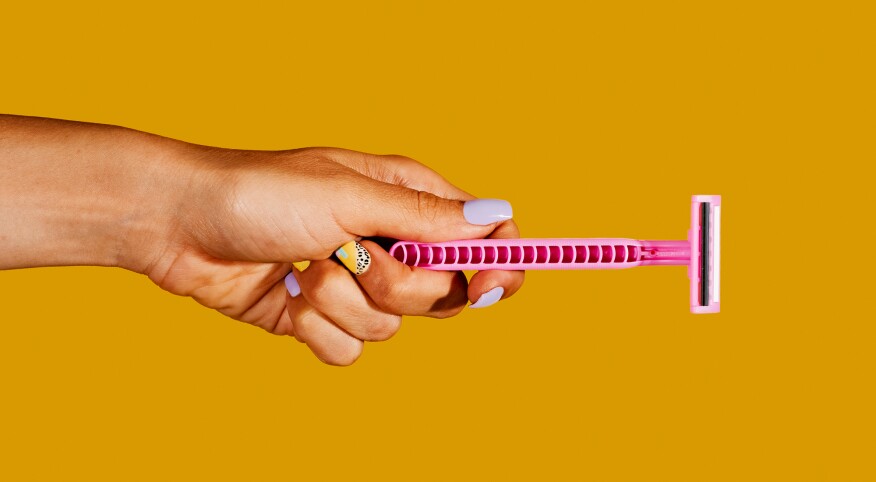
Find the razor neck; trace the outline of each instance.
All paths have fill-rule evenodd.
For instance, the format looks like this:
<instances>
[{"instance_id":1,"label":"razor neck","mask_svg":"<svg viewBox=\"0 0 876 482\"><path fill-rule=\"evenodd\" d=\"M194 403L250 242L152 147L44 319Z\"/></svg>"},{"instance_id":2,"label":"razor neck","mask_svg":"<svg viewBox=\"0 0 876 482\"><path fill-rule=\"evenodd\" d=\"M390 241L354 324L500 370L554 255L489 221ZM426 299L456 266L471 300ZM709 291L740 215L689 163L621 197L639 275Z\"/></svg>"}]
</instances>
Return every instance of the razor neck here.
<instances>
[{"instance_id":1,"label":"razor neck","mask_svg":"<svg viewBox=\"0 0 876 482\"><path fill-rule=\"evenodd\" d=\"M641 241L641 249L639 259L642 265L689 265L691 257L691 249L689 241Z\"/></svg>"}]
</instances>

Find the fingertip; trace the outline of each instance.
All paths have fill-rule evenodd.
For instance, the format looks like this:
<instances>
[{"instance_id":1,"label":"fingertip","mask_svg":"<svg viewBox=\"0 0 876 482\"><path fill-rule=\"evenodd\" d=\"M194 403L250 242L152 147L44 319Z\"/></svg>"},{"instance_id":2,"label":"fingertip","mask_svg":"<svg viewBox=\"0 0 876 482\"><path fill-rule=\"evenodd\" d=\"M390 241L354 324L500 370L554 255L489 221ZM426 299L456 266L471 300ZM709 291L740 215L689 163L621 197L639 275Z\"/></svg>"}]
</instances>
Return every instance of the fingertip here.
<instances>
[{"instance_id":1,"label":"fingertip","mask_svg":"<svg viewBox=\"0 0 876 482\"><path fill-rule=\"evenodd\" d=\"M504 293L504 288L500 286L491 289L479 296L477 300L472 303L469 307L474 309L487 307L492 305L501 300Z\"/></svg>"},{"instance_id":2,"label":"fingertip","mask_svg":"<svg viewBox=\"0 0 876 482\"><path fill-rule=\"evenodd\" d=\"M494 288L500 286L503 288L503 299L507 298L515 294L519 290L523 283L524 279L524 271L487 270L478 272L473 275L469 282L468 292L469 298L472 302L476 301L481 295Z\"/></svg>"},{"instance_id":3,"label":"fingertip","mask_svg":"<svg viewBox=\"0 0 876 482\"><path fill-rule=\"evenodd\" d=\"M301 294L301 288L299 283L295 276L294 271L290 271L284 279L284 283L288 293L293 299Z\"/></svg>"},{"instance_id":4,"label":"fingertip","mask_svg":"<svg viewBox=\"0 0 876 482\"><path fill-rule=\"evenodd\" d=\"M400 276L412 271L411 267L404 264L389 254L385 249L375 242L371 240L363 240L359 243L369 254L369 266L358 278L364 280L381 276Z\"/></svg>"},{"instance_id":5,"label":"fingertip","mask_svg":"<svg viewBox=\"0 0 876 482\"><path fill-rule=\"evenodd\" d=\"M470 223L476 225L489 225L509 220L513 217L513 212L511 204L508 201L499 199L475 199L464 202L463 209L464 218Z\"/></svg>"},{"instance_id":6,"label":"fingertip","mask_svg":"<svg viewBox=\"0 0 876 482\"><path fill-rule=\"evenodd\" d=\"M371 264L371 255L368 249L363 246L358 240L354 240L347 243L336 250L334 254L349 271L358 276L367 272Z\"/></svg>"},{"instance_id":7,"label":"fingertip","mask_svg":"<svg viewBox=\"0 0 876 482\"><path fill-rule=\"evenodd\" d=\"M332 350L328 351L322 346L308 344L308 346L317 358L323 363L332 366L349 366L356 362L362 355L364 348L364 343L360 340L351 337L342 347L335 344Z\"/></svg>"}]
</instances>

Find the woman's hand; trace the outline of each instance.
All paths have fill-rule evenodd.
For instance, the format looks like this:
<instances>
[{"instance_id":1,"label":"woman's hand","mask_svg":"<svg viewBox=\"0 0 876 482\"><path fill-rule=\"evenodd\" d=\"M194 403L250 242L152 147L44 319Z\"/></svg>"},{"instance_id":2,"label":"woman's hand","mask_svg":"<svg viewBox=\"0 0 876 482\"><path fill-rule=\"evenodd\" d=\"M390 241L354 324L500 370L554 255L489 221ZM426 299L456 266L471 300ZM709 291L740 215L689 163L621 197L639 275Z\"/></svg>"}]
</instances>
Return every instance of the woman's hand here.
<instances>
[{"instance_id":1,"label":"woman's hand","mask_svg":"<svg viewBox=\"0 0 876 482\"><path fill-rule=\"evenodd\" d=\"M380 156L327 148L274 152L229 150L197 146L114 127L0 116L0 167L18 168L15 176L0 177L0 187L33 178L50 188L49 196L64 196L73 201L40 214L44 197L24 194L28 189L4 190L0 203L35 206L34 227L22 226L9 232L38 243L39 249L26 249L21 242L11 243L12 256L1 267L71 264L117 265L146 274L163 289L192 298L233 318L262 327L272 333L297 337L327 364L349 365L359 357L365 341L386 340L398 330L402 314L445 317L457 314L471 300L474 307L485 306L515 293L523 283L523 271L488 271L476 273L469 283L461 272L436 272L405 266L367 239L357 246L352 240L373 237L424 241L519 236L507 202L475 199L421 164L401 156ZM360 257L349 269L331 256L341 246L346 254ZM293 268L292 261L312 260L304 272ZM82 251L65 256L57 250L62 244ZM48 229L49 221L72 220Z\"/></svg>"},{"instance_id":2,"label":"woman's hand","mask_svg":"<svg viewBox=\"0 0 876 482\"><path fill-rule=\"evenodd\" d=\"M160 286L175 293L188 296L231 317L258 326L275 334L291 335L306 343L321 360L333 364L349 365L359 357L365 341L388 340L399 328L402 315L419 315L443 318L459 313L470 299L474 303L490 292L484 303L514 294L523 282L523 272L490 271L477 273L469 286L462 272L436 272L405 266L372 241L364 240L357 246L353 239L376 236L410 240L433 241L488 237L518 237L507 202L475 199L419 163L399 156L378 156L343 150L319 148L280 152L229 151L197 147L197 168L191 190L186 191L175 234L145 272ZM330 257L341 245L352 258L364 249L356 274ZM292 268L291 261L313 260L305 272Z\"/></svg>"}]
</instances>

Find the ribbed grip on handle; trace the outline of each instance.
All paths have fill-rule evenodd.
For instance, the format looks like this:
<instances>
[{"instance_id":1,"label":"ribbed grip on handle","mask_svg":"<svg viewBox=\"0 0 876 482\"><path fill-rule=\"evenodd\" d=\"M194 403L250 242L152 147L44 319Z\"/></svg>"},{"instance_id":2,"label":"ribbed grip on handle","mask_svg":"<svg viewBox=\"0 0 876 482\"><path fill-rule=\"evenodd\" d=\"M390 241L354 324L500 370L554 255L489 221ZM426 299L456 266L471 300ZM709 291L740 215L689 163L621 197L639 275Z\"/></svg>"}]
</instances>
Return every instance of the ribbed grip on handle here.
<instances>
[{"instance_id":1,"label":"ribbed grip on handle","mask_svg":"<svg viewBox=\"0 0 876 482\"><path fill-rule=\"evenodd\" d=\"M456 241L440 243L424 243L401 241L392 246L389 253L404 264L435 270L487 270L492 269L515 270L613 269L634 267L641 264L641 243L637 240L618 238L593 238L589 239L491 239Z\"/></svg>"}]
</instances>

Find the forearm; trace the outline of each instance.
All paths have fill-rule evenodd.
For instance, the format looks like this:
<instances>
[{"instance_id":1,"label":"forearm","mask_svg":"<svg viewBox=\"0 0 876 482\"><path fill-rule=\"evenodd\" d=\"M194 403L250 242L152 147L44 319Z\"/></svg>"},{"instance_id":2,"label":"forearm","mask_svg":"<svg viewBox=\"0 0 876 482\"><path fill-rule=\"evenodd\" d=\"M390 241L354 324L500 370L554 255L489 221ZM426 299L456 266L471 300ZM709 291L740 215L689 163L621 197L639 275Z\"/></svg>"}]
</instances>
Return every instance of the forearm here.
<instances>
[{"instance_id":1,"label":"forearm","mask_svg":"<svg viewBox=\"0 0 876 482\"><path fill-rule=\"evenodd\" d=\"M143 272L174 228L175 209L190 177L188 164L174 160L174 151L186 149L183 143L117 127L44 119L0 115L0 269L46 266L81 265L119 266Z\"/></svg>"}]
</instances>

